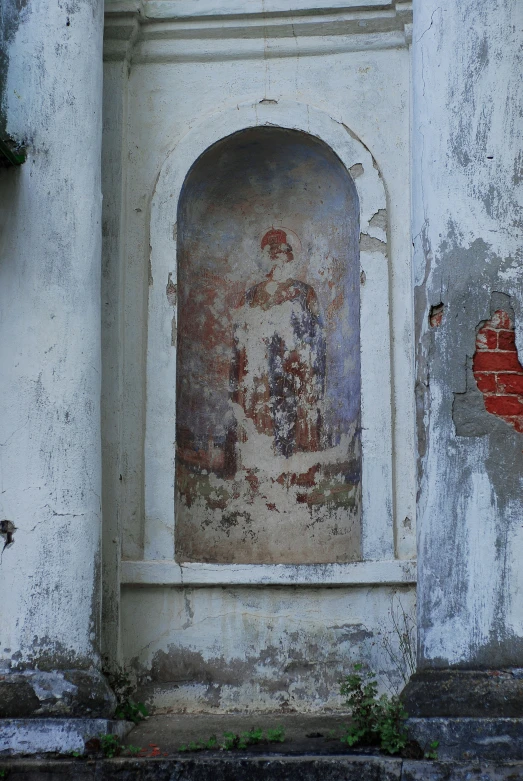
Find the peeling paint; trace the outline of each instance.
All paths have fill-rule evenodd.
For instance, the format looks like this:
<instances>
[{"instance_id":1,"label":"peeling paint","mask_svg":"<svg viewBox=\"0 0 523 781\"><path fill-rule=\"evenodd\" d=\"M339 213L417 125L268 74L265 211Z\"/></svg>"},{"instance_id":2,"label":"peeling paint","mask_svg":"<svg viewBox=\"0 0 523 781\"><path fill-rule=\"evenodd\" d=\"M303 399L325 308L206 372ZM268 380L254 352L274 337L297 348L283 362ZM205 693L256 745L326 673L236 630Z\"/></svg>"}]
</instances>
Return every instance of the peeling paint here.
<instances>
[{"instance_id":1,"label":"peeling paint","mask_svg":"<svg viewBox=\"0 0 523 781\"><path fill-rule=\"evenodd\" d=\"M170 271L168 275L168 280L166 288L166 294L169 305L176 309L177 303L177 284L174 283L172 279L173 275ZM171 347L177 347L177 316L175 311L172 317L171 326Z\"/></svg>"},{"instance_id":2,"label":"peeling paint","mask_svg":"<svg viewBox=\"0 0 523 781\"><path fill-rule=\"evenodd\" d=\"M388 221L387 209L381 209L375 214L374 214L369 223L369 226L373 227L377 227L384 231L387 231Z\"/></svg>"},{"instance_id":3,"label":"peeling paint","mask_svg":"<svg viewBox=\"0 0 523 781\"><path fill-rule=\"evenodd\" d=\"M362 163L358 163L350 167L349 172L353 180L356 179L364 174L364 169Z\"/></svg>"},{"instance_id":4,"label":"peeling paint","mask_svg":"<svg viewBox=\"0 0 523 781\"><path fill-rule=\"evenodd\" d=\"M360 240L359 244L361 252L380 252L387 256L387 246L386 242L374 237L370 236L365 233L360 233Z\"/></svg>"}]
</instances>

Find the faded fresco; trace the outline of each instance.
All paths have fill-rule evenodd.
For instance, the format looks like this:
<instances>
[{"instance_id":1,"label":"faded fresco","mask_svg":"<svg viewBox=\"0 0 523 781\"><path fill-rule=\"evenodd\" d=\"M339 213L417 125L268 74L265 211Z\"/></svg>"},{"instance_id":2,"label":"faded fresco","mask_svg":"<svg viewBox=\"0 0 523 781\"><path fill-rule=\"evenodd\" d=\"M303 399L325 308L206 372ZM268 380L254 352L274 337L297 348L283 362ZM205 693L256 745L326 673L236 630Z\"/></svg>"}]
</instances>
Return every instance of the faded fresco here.
<instances>
[{"instance_id":1,"label":"faded fresco","mask_svg":"<svg viewBox=\"0 0 523 781\"><path fill-rule=\"evenodd\" d=\"M178 325L176 491L176 553L178 560L257 563L282 562L339 562L360 559L361 472L360 417L358 201L353 182L337 157L322 143L306 134L274 128L258 128L235 134L212 147L194 164L183 187L178 214Z\"/></svg>"}]
</instances>

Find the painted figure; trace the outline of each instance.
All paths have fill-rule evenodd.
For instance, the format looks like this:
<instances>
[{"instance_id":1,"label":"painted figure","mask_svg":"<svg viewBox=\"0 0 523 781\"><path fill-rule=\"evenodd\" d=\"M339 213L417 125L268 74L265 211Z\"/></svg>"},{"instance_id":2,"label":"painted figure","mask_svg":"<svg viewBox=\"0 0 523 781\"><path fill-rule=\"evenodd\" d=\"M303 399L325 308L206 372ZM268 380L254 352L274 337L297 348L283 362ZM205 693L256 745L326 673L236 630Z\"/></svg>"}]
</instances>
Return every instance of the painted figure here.
<instances>
[{"instance_id":1,"label":"painted figure","mask_svg":"<svg viewBox=\"0 0 523 781\"><path fill-rule=\"evenodd\" d=\"M310 285L292 278L293 251L283 230L273 228L264 235L261 244L262 251L268 255L270 270L265 279L248 290L234 318L234 354L231 370L232 401L240 407L246 419L252 421L257 432L271 436L276 454L288 457L297 452L316 451L322 449L323 404L325 381L325 340L319 305L315 291ZM238 437L240 441L248 435L246 421L237 421L239 426Z\"/></svg>"}]
</instances>

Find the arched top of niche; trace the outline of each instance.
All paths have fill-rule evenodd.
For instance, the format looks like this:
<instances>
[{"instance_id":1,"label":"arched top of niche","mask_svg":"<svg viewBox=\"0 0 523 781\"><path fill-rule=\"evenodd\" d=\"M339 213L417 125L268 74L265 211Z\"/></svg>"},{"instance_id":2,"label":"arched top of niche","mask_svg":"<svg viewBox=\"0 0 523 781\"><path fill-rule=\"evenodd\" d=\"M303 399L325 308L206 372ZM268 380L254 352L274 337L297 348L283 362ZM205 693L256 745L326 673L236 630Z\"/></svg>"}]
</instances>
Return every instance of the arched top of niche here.
<instances>
[{"instance_id":1,"label":"arched top of niche","mask_svg":"<svg viewBox=\"0 0 523 781\"><path fill-rule=\"evenodd\" d=\"M371 154L362 142L343 124L324 112L308 105L284 101L276 103L254 103L244 104L219 114L208 116L181 139L167 157L160 171L152 199L150 233L152 254L153 276L155 260L166 253L171 256L176 247L176 236L175 225L178 202L183 184L188 172L197 159L212 145L224 138L244 129L266 125L302 131L318 138L328 145L340 159L354 180L360 204L360 230L362 234L378 240L377 250L384 253L387 240L386 220L373 218L386 212L386 194L384 184ZM367 245L371 251L376 248Z\"/></svg>"},{"instance_id":2,"label":"arched top of niche","mask_svg":"<svg viewBox=\"0 0 523 781\"><path fill-rule=\"evenodd\" d=\"M354 181L340 159L325 142L303 131L266 125L234 132L209 148L195 163L186 178L178 206L177 255L178 314L177 367L176 557L180 561L250 564L295 563L344 563L361 559L361 441L359 204Z\"/></svg>"},{"instance_id":3,"label":"arched top of niche","mask_svg":"<svg viewBox=\"0 0 523 781\"><path fill-rule=\"evenodd\" d=\"M175 509L174 505L176 377L176 294L177 256L176 225L178 202L187 173L202 154L217 142L242 130L267 125L300 131L319 139L331 148L351 175L357 191L360 209L360 263L363 271L360 318L362 333L374 333L376 329L367 327L375 320L375 311L384 312L377 338L364 338L361 343L362 397L363 514L362 543L363 559L393 558L391 399L390 378L383 373L383 366L390 366L390 345L386 314L389 310L389 262L387 256L388 223L386 214L387 202L385 186L369 150L346 126L325 112L303 104L281 101L277 103L247 103L204 118L177 142L161 167L151 201L150 224L150 273L148 319L147 376L147 415L145 441L145 558L171 559L174 555Z\"/></svg>"}]
</instances>

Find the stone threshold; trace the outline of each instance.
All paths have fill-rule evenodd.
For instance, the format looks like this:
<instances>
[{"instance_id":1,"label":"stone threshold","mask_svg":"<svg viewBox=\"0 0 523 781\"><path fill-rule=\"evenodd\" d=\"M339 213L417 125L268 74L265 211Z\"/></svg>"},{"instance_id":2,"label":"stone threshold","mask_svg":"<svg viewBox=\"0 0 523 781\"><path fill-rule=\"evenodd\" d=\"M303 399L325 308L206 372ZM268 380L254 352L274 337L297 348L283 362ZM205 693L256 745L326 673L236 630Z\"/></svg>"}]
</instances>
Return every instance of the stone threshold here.
<instances>
[{"instance_id":1,"label":"stone threshold","mask_svg":"<svg viewBox=\"0 0 523 781\"><path fill-rule=\"evenodd\" d=\"M406 760L372 756L328 756L306 755L295 756L273 755L250 756L244 754L231 756L195 756L173 759L148 758L140 759L83 760L59 759L22 759L0 760L0 776L11 781L64 781L69 778L78 781L176 781L518 781L523 780L523 762L486 763L472 762L441 762Z\"/></svg>"},{"instance_id":2,"label":"stone threshold","mask_svg":"<svg viewBox=\"0 0 523 781\"><path fill-rule=\"evenodd\" d=\"M409 733L422 747L439 740L438 761L417 760L386 756L371 748L357 752L339 740L348 719L348 714L243 713L239 714L168 714L152 716L135 727L130 723L104 719L0 719L0 779L6 778L10 781L50 781L70 778L88 781L103 781L114 778L123 781L211 781L279 779L283 781L353 781L422 781L472 781L523 780L523 718L418 718L408 720ZM204 740L214 734L220 737L227 731L238 733L257 727L266 729L282 726L285 731L285 742L255 745L241 751L207 751L182 754L179 749L190 742ZM101 746L91 746L85 756L73 758L72 752L83 753L84 743L89 738L111 733L119 735L124 751L130 746L140 747L145 756L120 756L109 760L100 757Z\"/></svg>"}]
</instances>

